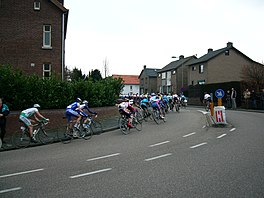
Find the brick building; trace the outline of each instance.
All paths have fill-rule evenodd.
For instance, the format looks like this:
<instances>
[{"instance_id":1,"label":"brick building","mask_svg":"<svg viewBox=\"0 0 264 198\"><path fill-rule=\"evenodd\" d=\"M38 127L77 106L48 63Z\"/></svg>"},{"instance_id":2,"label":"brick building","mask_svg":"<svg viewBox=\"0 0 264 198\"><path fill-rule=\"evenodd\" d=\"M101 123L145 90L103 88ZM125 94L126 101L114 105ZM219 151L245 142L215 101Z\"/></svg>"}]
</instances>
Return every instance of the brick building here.
<instances>
[{"instance_id":1,"label":"brick building","mask_svg":"<svg viewBox=\"0 0 264 198\"><path fill-rule=\"evenodd\" d=\"M54 75L60 79L63 79L65 63L65 42L67 26L68 10L63 6L64 2L63 0L0 0L0 65L7 64L20 69L29 74L36 74L41 77L48 78L52 75Z\"/></svg>"},{"instance_id":2,"label":"brick building","mask_svg":"<svg viewBox=\"0 0 264 198\"><path fill-rule=\"evenodd\" d=\"M147 68L145 64L143 68L143 69L140 74L138 78L139 78L140 82L140 94L149 94L154 92L155 94L157 91L157 73L159 69L151 68Z\"/></svg>"}]
</instances>

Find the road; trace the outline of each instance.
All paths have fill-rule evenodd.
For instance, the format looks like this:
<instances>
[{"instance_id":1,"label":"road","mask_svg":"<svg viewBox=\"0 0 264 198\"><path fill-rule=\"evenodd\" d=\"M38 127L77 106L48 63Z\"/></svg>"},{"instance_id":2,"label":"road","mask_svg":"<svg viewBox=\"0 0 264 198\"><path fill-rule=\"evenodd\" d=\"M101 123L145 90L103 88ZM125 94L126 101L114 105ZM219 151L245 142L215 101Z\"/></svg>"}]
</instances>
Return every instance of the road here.
<instances>
[{"instance_id":1,"label":"road","mask_svg":"<svg viewBox=\"0 0 264 198\"><path fill-rule=\"evenodd\" d=\"M167 122L157 125L151 121L144 124L141 133L134 130L128 135L123 135L117 130L95 136L90 140L77 140L65 145L60 143L24 149L13 150L0 153L0 197L107 197L111 198L124 197L247 197L264 197L264 133L263 128L264 114L258 113L235 111L227 111L226 115L229 126L216 128L206 126L205 116L195 108L188 108L178 113L167 113Z\"/></svg>"}]
</instances>

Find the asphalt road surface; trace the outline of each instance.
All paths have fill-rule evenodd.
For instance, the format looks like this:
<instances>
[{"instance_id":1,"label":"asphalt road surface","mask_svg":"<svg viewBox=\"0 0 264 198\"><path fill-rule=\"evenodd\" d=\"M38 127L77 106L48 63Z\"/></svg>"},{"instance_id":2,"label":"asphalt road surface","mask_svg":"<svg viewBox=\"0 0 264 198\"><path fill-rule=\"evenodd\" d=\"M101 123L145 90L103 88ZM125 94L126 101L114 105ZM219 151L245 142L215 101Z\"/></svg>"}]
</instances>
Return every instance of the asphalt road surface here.
<instances>
[{"instance_id":1,"label":"asphalt road surface","mask_svg":"<svg viewBox=\"0 0 264 198\"><path fill-rule=\"evenodd\" d=\"M194 108L187 108L178 113L170 112L167 116L167 122L158 125L151 121L143 123L143 129L140 133L134 129L127 136L117 130L94 136L89 140L75 140L69 144L56 143L54 144L23 149L13 150L0 153L0 197L100 197L104 198L135 197L145 197L158 198L163 197L249 197L264 197L264 132L263 128L264 114L258 113L235 111L227 111L226 114L229 125L225 127L208 127L203 113Z\"/></svg>"}]
</instances>

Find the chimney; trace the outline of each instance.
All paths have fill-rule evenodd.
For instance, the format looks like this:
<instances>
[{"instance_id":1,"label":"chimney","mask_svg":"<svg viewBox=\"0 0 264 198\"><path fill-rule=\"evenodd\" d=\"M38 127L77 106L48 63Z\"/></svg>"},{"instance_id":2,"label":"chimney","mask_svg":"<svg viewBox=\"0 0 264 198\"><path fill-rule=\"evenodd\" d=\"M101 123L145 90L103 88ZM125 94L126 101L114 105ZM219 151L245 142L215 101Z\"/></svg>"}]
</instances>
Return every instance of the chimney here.
<instances>
[{"instance_id":1,"label":"chimney","mask_svg":"<svg viewBox=\"0 0 264 198\"><path fill-rule=\"evenodd\" d=\"M144 71L146 69L146 65L144 65L143 67Z\"/></svg>"},{"instance_id":2,"label":"chimney","mask_svg":"<svg viewBox=\"0 0 264 198\"><path fill-rule=\"evenodd\" d=\"M184 57L184 55L180 55L179 58L179 59L183 59Z\"/></svg>"},{"instance_id":3,"label":"chimney","mask_svg":"<svg viewBox=\"0 0 264 198\"><path fill-rule=\"evenodd\" d=\"M208 53L212 52L213 50L214 49L210 48L208 49Z\"/></svg>"},{"instance_id":4,"label":"chimney","mask_svg":"<svg viewBox=\"0 0 264 198\"><path fill-rule=\"evenodd\" d=\"M227 45L227 47L233 47L233 43L232 42L228 42Z\"/></svg>"},{"instance_id":5,"label":"chimney","mask_svg":"<svg viewBox=\"0 0 264 198\"><path fill-rule=\"evenodd\" d=\"M64 5L64 0L57 0L63 5Z\"/></svg>"}]
</instances>

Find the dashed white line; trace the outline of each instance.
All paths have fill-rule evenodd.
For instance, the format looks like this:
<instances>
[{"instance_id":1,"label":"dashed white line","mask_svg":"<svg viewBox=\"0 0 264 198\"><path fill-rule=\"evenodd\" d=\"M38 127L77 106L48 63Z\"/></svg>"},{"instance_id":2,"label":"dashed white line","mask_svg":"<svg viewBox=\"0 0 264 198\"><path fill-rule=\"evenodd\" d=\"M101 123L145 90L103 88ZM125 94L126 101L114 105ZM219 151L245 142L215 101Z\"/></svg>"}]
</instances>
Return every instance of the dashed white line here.
<instances>
[{"instance_id":1,"label":"dashed white line","mask_svg":"<svg viewBox=\"0 0 264 198\"><path fill-rule=\"evenodd\" d=\"M120 155L120 153L115 153L113 154L112 154L104 156L93 158L86 160L87 161L94 161L95 160L107 158Z\"/></svg>"},{"instance_id":2,"label":"dashed white line","mask_svg":"<svg viewBox=\"0 0 264 198\"><path fill-rule=\"evenodd\" d=\"M32 170L21 172L10 174L0 176L0 178L10 177L13 176L25 174L36 172L45 170L43 169L35 169L37 170Z\"/></svg>"},{"instance_id":3,"label":"dashed white line","mask_svg":"<svg viewBox=\"0 0 264 198\"><path fill-rule=\"evenodd\" d=\"M219 139L227 135L228 134L223 134L217 137Z\"/></svg>"},{"instance_id":4,"label":"dashed white line","mask_svg":"<svg viewBox=\"0 0 264 198\"><path fill-rule=\"evenodd\" d=\"M205 125L201 128L206 128L206 125Z\"/></svg>"},{"instance_id":5,"label":"dashed white line","mask_svg":"<svg viewBox=\"0 0 264 198\"><path fill-rule=\"evenodd\" d=\"M104 172L112 170L112 168L106 168L108 169L103 169L91 172L89 172L77 175L72 176L68 177L72 179L82 177L84 176L87 176L95 174Z\"/></svg>"},{"instance_id":6,"label":"dashed white line","mask_svg":"<svg viewBox=\"0 0 264 198\"><path fill-rule=\"evenodd\" d=\"M207 144L207 142L203 142L203 143L195 145L190 147L192 149L202 146Z\"/></svg>"},{"instance_id":7,"label":"dashed white line","mask_svg":"<svg viewBox=\"0 0 264 198\"><path fill-rule=\"evenodd\" d=\"M197 133L195 132L187 134L181 137L183 137L183 138L191 136Z\"/></svg>"},{"instance_id":8,"label":"dashed white line","mask_svg":"<svg viewBox=\"0 0 264 198\"><path fill-rule=\"evenodd\" d=\"M1 189L0 194L3 193L5 193L15 191L23 189L21 187L17 187L15 188L8 189L2 190Z\"/></svg>"},{"instance_id":9,"label":"dashed white line","mask_svg":"<svg viewBox=\"0 0 264 198\"><path fill-rule=\"evenodd\" d=\"M169 141L165 141L163 142L158 143L151 145L149 145L149 147L153 147L157 146L171 142Z\"/></svg>"},{"instance_id":10,"label":"dashed white line","mask_svg":"<svg viewBox=\"0 0 264 198\"><path fill-rule=\"evenodd\" d=\"M234 128L230 129L230 132L237 130L235 129L237 128Z\"/></svg>"},{"instance_id":11,"label":"dashed white line","mask_svg":"<svg viewBox=\"0 0 264 198\"><path fill-rule=\"evenodd\" d=\"M162 155L150 158L143 160L145 161L149 161L161 158L166 157L172 155L172 153L169 153Z\"/></svg>"}]
</instances>

